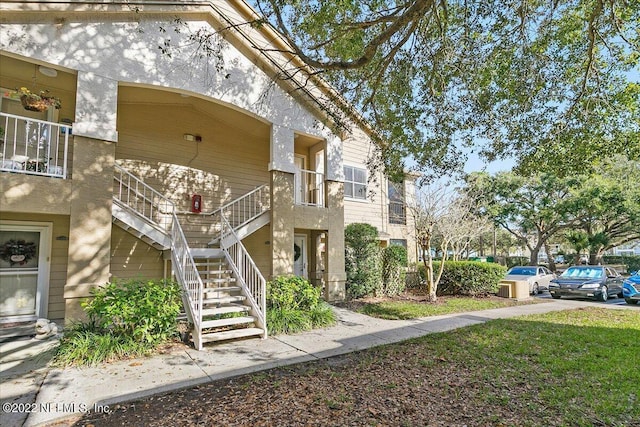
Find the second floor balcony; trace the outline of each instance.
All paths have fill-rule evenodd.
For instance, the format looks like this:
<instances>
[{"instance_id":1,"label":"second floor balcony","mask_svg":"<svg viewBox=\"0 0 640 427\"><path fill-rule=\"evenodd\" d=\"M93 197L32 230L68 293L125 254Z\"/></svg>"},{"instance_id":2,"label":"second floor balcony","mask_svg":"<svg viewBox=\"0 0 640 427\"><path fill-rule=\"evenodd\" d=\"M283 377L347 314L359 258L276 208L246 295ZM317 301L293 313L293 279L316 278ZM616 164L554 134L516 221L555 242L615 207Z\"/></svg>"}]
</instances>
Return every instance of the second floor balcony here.
<instances>
[{"instance_id":1,"label":"second floor balcony","mask_svg":"<svg viewBox=\"0 0 640 427\"><path fill-rule=\"evenodd\" d=\"M18 173L47 176L65 179L69 177L70 151L70 137L72 128L67 125L29 118L6 113L0 113L0 171Z\"/></svg>"}]
</instances>

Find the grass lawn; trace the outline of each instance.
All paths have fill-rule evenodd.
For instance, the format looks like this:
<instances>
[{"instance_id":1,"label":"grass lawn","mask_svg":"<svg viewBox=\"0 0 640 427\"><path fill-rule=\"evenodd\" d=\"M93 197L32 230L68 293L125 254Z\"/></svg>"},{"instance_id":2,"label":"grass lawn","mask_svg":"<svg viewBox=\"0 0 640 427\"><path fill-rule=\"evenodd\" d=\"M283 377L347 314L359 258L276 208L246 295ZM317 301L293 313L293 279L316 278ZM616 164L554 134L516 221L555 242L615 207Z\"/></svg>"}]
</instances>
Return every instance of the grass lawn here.
<instances>
[{"instance_id":1,"label":"grass lawn","mask_svg":"<svg viewBox=\"0 0 640 427\"><path fill-rule=\"evenodd\" d=\"M640 427L640 370L638 366L640 351L640 310L633 308L622 310L593 307L500 320L335 357L212 382L198 387L121 405L112 414L86 414L82 422L103 426L125 425L135 419L138 425L153 426L171 425L282 426L608 426Z\"/></svg>"},{"instance_id":2,"label":"grass lawn","mask_svg":"<svg viewBox=\"0 0 640 427\"><path fill-rule=\"evenodd\" d=\"M462 297L439 297L435 304L422 302L414 298L400 299L367 299L349 302L350 308L360 313L375 317L393 320L402 320L448 314L507 307L520 304L528 304L541 302L537 300L532 299L524 301L518 301L497 297L478 298Z\"/></svg>"}]
</instances>

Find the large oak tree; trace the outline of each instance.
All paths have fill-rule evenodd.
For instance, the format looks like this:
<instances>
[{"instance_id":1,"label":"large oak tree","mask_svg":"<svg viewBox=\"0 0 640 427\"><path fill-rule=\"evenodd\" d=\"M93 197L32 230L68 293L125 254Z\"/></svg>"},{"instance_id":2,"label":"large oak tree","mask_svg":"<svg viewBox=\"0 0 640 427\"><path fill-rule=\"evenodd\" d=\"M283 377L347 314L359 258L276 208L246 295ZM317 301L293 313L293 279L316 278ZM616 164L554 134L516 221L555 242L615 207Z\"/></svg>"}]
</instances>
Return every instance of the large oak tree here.
<instances>
[{"instance_id":1,"label":"large oak tree","mask_svg":"<svg viewBox=\"0 0 640 427\"><path fill-rule=\"evenodd\" d=\"M311 77L327 79L373 123L380 136L386 167L397 168L411 155L417 168L434 176L462 167L467 152L476 151L489 160L515 157L522 172L545 170L568 175L589 168L601 158L616 152L632 159L640 159L640 87L638 80L640 49L640 2L636 0L520 0L516 2L452 0L410 0L403 2L383 0L348 0L320 2L313 0L252 0L268 22L288 38L291 52L300 57L318 73Z\"/></svg>"}]
</instances>

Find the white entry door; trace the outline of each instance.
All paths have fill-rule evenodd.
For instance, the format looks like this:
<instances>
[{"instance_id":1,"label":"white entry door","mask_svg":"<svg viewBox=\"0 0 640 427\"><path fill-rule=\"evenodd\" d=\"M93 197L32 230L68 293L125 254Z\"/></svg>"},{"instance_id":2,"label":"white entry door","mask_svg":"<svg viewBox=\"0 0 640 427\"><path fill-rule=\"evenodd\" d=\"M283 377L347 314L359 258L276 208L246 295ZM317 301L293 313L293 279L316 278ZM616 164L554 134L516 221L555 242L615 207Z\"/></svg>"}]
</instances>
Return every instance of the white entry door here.
<instances>
[{"instance_id":1,"label":"white entry door","mask_svg":"<svg viewBox=\"0 0 640 427\"><path fill-rule=\"evenodd\" d=\"M308 279L307 266L307 235L300 235L296 234L294 237L294 275Z\"/></svg>"},{"instance_id":2,"label":"white entry door","mask_svg":"<svg viewBox=\"0 0 640 427\"><path fill-rule=\"evenodd\" d=\"M20 222L0 222L0 322L30 320L47 315L48 287L50 256L51 224L44 223Z\"/></svg>"}]
</instances>

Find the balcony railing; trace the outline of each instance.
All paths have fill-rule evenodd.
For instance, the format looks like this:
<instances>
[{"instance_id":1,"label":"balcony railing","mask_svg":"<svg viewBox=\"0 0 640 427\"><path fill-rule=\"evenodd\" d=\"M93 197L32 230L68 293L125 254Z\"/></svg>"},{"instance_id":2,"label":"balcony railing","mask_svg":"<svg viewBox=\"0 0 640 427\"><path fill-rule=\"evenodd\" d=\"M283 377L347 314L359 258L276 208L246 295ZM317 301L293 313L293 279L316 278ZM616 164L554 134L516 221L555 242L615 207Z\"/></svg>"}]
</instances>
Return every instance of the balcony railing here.
<instances>
[{"instance_id":1,"label":"balcony railing","mask_svg":"<svg viewBox=\"0 0 640 427\"><path fill-rule=\"evenodd\" d=\"M295 173L295 203L299 205L305 205L323 207L325 206L324 187L324 174L313 171L300 169Z\"/></svg>"},{"instance_id":2,"label":"balcony railing","mask_svg":"<svg viewBox=\"0 0 640 427\"><path fill-rule=\"evenodd\" d=\"M402 202L389 202L389 224L399 224L403 225L406 224L406 205Z\"/></svg>"},{"instance_id":3,"label":"balcony railing","mask_svg":"<svg viewBox=\"0 0 640 427\"><path fill-rule=\"evenodd\" d=\"M3 131L0 137L0 170L5 171L62 178L67 178L68 170L69 138L72 128L66 125L18 116L0 112L0 125Z\"/></svg>"}]
</instances>

